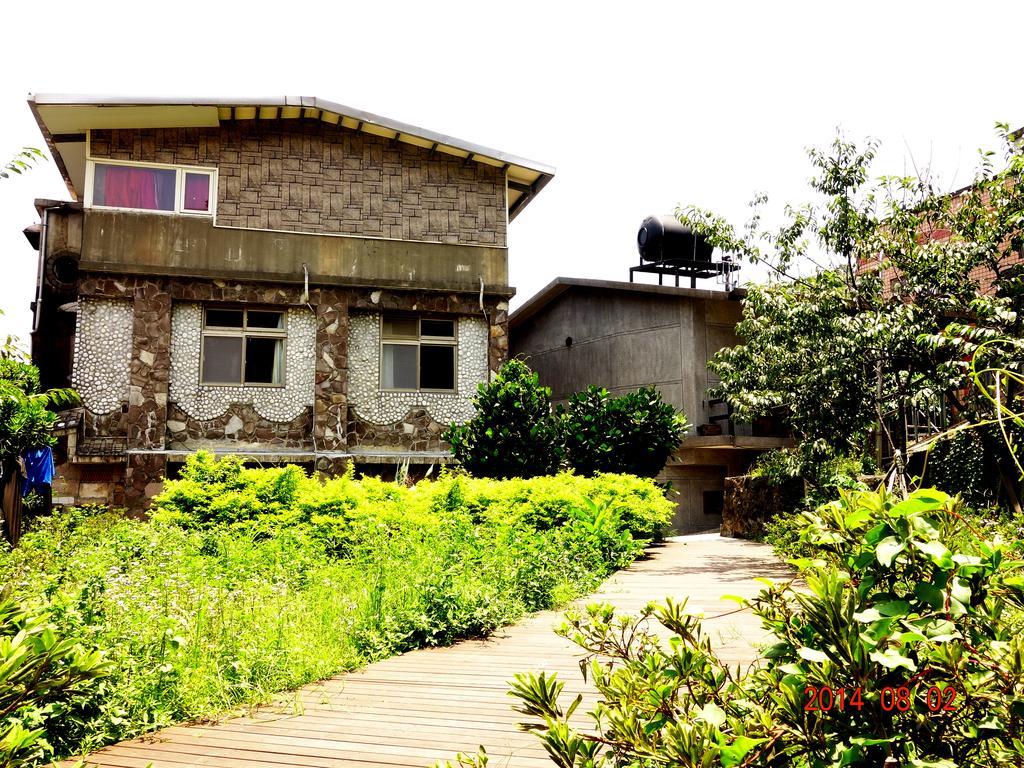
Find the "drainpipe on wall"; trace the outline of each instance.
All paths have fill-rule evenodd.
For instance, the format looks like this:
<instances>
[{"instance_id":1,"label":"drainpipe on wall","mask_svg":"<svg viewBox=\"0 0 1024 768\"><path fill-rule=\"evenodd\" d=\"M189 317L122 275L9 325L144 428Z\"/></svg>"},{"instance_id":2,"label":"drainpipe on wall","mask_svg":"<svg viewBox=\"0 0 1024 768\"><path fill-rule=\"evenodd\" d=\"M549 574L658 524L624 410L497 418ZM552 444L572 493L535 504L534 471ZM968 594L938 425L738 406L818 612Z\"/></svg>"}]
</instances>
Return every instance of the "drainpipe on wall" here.
<instances>
[{"instance_id":1,"label":"drainpipe on wall","mask_svg":"<svg viewBox=\"0 0 1024 768\"><path fill-rule=\"evenodd\" d=\"M484 280L481 274L479 277L480 284L479 299L479 308L485 320L485 325L487 333L486 348L488 375L488 383L492 382L491 373L491 368L489 360L490 334L490 324L489 317L484 304Z\"/></svg>"},{"instance_id":2,"label":"drainpipe on wall","mask_svg":"<svg viewBox=\"0 0 1024 768\"><path fill-rule=\"evenodd\" d=\"M59 206L50 206L44 208L42 212L39 252L37 275L37 280L36 293L34 301L32 331L33 335L38 329L41 312L43 279L45 258L47 245L48 215L50 211L59 208Z\"/></svg>"}]
</instances>

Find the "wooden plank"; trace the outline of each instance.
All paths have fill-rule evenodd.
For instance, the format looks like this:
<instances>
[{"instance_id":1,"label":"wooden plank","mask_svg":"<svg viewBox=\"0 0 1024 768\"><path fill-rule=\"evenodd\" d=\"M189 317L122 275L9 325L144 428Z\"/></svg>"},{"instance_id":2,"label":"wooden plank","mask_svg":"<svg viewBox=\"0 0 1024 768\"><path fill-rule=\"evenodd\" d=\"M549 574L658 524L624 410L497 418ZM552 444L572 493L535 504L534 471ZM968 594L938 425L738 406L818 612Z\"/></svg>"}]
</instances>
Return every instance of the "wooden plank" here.
<instances>
[{"instance_id":1,"label":"wooden plank","mask_svg":"<svg viewBox=\"0 0 1024 768\"><path fill-rule=\"evenodd\" d=\"M204 765L213 768L422 768L440 759L452 759L457 751L473 752L484 743L495 764L508 768L551 768L540 741L516 728L526 718L513 710L517 700L508 696L509 682L517 672L540 671L557 675L566 685L566 702L579 691L585 698L573 721L585 729L591 723L585 712L598 700L594 691L587 690L578 671L582 650L553 632L564 621L560 612L543 612L495 633L491 638L465 641L450 647L422 649L371 665L364 670L337 676L279 696L267 706L231 713L222 721L170 727L145 738L114 745L88 757L92 764L106 768L179 768ZM756 657L753 645L765 637L757 617L720 598L724 594L756 595L762 586L752 580L758 576L785 578L792 574L773 559L766 546L736 540L702 536L682 537L652 548L648 557L610 579L587 601L610 602L620 612L637 612L652 599L689 597L689 607L702 609L710 617L704 626L724 660L747 664Z\"/></svg>"}]
</instances>

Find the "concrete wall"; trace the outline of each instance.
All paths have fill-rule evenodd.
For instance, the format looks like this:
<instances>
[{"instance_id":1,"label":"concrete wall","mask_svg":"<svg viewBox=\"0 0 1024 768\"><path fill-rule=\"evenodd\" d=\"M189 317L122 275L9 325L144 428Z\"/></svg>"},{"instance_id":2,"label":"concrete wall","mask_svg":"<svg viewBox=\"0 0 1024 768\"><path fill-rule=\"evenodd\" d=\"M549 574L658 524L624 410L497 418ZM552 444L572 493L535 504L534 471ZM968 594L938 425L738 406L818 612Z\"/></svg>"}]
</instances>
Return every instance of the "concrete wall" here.
<instances>
[{"instance_id":1,"label":"concrete wall","mask_svg":"<svg viewBox=\"0 0 1024 768\"><path fill-rule=\"evenodd\" d=\"M352 237L336 237L216 227L210 218L88 209L85 213L80 249L82 270L122 273L259 280L302 285L305 265L314 284L363 285L479 291L481 277L487 291L509 295L506 248Z\"/></svg>"},{"instance_id":2,"label":"concrete wall","mask_svg":"<svg viewBox=\"0 0 1024 768\"><path fill-rule=\"evenodd\" d=\"M656 385L667 401L684 412L693 424L704 423L708 417L705 393L712 380L705 363L716 350L737 343L734 328L741 315L741 304L726 297L712 300L680 294L652 294L574 286L523 323L513 325L510 353L527 356L529 364L552 391L553 400L559 401L592 384L603 386L613 393L623 393L645 386Z\"/></svg>"},{"instance_id":3,"label":"concrete wall","mask_svg":"<svg viewBox=\"0 0 1024 768\"><path fill-rule=\"evenodd\" d=\"M645 290L613 283L603 285L572 285L537 310L525 304L526 319L513 321L510 333L510 354L523 355L558 402L591 385L602 386L617 395L645 386L656 386L668 403L683 411L694 426L708 422L707 388L714 382L706 363L718 349L738 343L734 328L741 316L741 302L723 293L709 298L709 292L673 289ZM680 448L658 479L672 484L677 508L672 527L679 533L718 528L722 515L704 511L720 497L704 495L722 493L725 476L744 472L755 452L730 448L692 450Z\"/></svg>"},{"instance_id":4,"label":"concrete wall","mask_svg":"<svg viewBox=\"0 0 1024 768\"><path fill-rule=\"evenodd\" d=\"M95 130L90 133L90 153L93 158L213 167L218 169L217 223L222 226L318 233L330 233L459 244L506 245L506 189L503 169L446 155L422 148L313 120L258 120L224 124L217 128L182 128Z\"/></svg>"}]
</instances>

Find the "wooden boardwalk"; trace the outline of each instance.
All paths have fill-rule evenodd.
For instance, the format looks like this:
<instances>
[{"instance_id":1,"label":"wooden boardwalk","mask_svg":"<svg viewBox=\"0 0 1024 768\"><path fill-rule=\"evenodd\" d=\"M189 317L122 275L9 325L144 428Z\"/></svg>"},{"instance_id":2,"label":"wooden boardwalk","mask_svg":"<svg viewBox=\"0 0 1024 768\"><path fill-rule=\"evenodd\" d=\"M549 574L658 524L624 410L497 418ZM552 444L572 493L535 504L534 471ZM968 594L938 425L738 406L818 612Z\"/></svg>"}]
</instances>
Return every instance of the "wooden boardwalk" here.
<instances>
[{"instance_id":1,"label":"wooden boardwalk","mask_svg":"<svg viewBox=\"0 0 1024 768\"><path fill-rule=\"evenodd\" d=\"M511 709L515 701L507 695L509 681L516 672L537 671L557 672L566 683L566 701L584 689L577 664L578 648L551 632L563 620L558 612L542 612L483 641L467 641L448 648L418 650L302 688L270 706L214 724L198 724L168 728L142 738L110 746L88 757L88 764L113 768L182 768L186 766L214 766L218 768L335 768L413 766L424 768L459 751L474 752L482 743L496 767L548 768L552 765L536 738L515 728L521 717ZM622 611L635 611L651 600L689 596L690 605L710 615L729 613L705 624L722 656L733 663L748 663L753 657L753 645L764 637L756 618L719 597L728 593L750 596L759 591L755 576L785 577L789 572L773 558L767 546L712 535L679 537L650 550L650 556L608 580L590 600L610 602Z\"/></svg>"}]
</instances>

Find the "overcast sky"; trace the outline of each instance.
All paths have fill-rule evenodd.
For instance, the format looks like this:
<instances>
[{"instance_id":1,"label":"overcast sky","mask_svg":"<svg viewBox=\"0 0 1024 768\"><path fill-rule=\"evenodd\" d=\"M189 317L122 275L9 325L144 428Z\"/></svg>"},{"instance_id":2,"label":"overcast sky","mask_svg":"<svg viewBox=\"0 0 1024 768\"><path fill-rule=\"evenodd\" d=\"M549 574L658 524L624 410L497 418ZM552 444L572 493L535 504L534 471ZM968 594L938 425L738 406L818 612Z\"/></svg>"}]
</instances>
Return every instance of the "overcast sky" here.
<instances>
[{"instance_id":1,"label":"overcast sky","mask_svg":"<svg viewBox=\"0 0 1024 768\"><path fill-rule=\"evenodd\" d=\"M202 96L315 95L556 166L556 177L510 227L510 273L520 303L557 275L628 279L628 267L636 262L635 233L645 215L671 212L678 202L701 204L742 223L752 191L766 190L774 207L806 198L806 146L828 143L839 125L852 137L874 136L882 141L877 173L900 173L927 162L950 189L969 182L978 146L994 146L994 121L1024 125L1020 30L1024 28L1024 2L1010 1L705 2L399 2L191 2L7 2L0 60L0 152L6 158L23 145L43 146L25 99L28 92ZM25 177L0 182L0 246L5 263L0 288L0 332L28 336L36 257L20 231L34 220L33 198L68 196L55 166L49 162Z\"/></svg>"}]
</instances>

